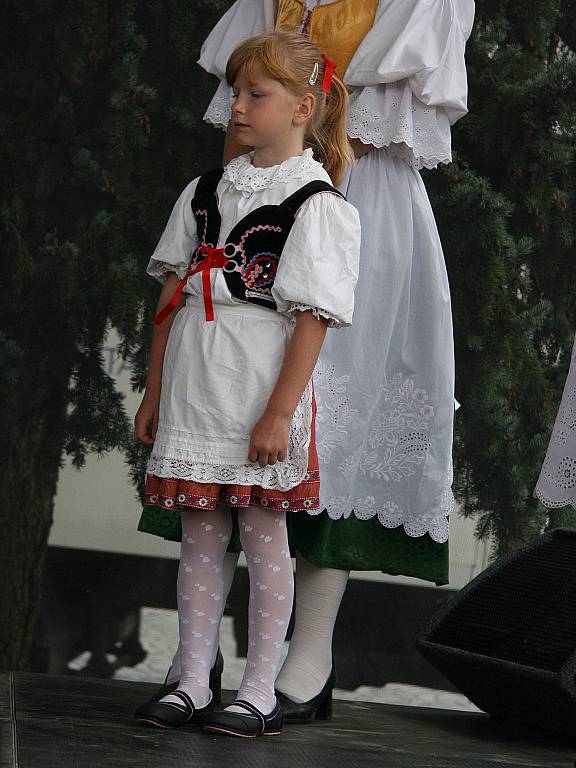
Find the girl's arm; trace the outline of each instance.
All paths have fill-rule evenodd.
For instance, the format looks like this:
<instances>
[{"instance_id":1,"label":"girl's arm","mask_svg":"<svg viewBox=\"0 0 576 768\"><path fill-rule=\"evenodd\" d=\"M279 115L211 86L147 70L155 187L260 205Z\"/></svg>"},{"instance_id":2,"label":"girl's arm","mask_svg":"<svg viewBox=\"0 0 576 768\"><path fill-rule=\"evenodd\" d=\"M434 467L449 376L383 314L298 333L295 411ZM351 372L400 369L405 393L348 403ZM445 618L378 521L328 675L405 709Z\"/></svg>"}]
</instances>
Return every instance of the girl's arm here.
<instances>
[{"instance_id":1,"label":"girl's arm","mask_svg":"<svg viewBox=\"0 0 576 768\"><path fill-rule=\"evenodd\" d=\"M153 329L150 357L145 392L139 408L134 419L135 433L135 439L146 445L153 445L155 437L158 421L161 385L163 361L169 333L173 322L177 313L184 304L182 296L175 311L170 315L159 325L154 324ZM169 273L162 290L157 307L157 312L161 311L170 301L179 283L179 279L175 273Z\"/></svg>"},{"instance_id":2,"label":"girl's arm","mask_svg":"<svg viewBox=\"0 0 576 768\"><path fill-rule=\"evenodd\" d=\"M312 375L326 334L327 326L323 320L316 319L311 311L299 312L295 329L287 349L278 379L265 411L252 432L248 459L252 462L258 461L261 467L285 460L287 451L289 431L293 415L305 388Z\"/></svg>"}]
</instances>

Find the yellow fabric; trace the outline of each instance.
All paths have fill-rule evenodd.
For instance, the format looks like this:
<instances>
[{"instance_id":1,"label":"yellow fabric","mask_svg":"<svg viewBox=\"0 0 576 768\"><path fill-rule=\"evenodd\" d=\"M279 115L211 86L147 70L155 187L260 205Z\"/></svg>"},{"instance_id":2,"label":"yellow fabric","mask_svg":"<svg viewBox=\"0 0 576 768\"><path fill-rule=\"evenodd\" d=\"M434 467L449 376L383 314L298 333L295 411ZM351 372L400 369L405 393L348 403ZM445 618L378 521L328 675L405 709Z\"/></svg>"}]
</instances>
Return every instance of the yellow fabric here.
<instances>
[{"instance_id":1,"label":"yellow fabric","mask_svg":"<svg viewBox=\"0 0 576 768\"><path fill-rule=\"evenodd\" d=\"M328 4L316 6L312 11L310 27L310 38L336 65L336 74L342 79L356 50L373 24L379 0L336 0ZM279 0L275 28L279 30L296 30L306 10L304 4L298 0Z\"/></svg>"},{"instance_id":2,"label":"yellow fabric","mask_svg":"<svg viewBox=\"0 0 576 768\"><path fill-rule=\"evenodd\" d=\"M297 27L302 17L304 10L303 4L297 0L279 0L277 10L275 29L279 30L294 31Z\"/></svg>"}]
</instances>

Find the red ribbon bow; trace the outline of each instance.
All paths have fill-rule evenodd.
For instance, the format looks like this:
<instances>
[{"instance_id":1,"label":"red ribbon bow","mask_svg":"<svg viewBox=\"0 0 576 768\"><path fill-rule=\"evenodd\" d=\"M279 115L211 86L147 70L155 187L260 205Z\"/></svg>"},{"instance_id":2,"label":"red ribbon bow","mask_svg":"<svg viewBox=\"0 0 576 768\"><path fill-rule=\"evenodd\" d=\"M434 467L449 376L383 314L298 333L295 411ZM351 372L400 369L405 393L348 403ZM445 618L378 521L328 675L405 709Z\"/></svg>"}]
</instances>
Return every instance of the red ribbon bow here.
<instances>
[{"instance_id":1,"label":"red ribbon bow","mask_svg":"<svg viewBox=\"0 0 576 768\"><path fill-rule=\"evenodd\" d=\"M322 92L327 93L330 91L332 81L335 68L335 63L328 58L323 52L322 56L325 65L323 79L322 88Z\"/></svg>"},{"instance_id":2,"label":"red ribbon bow","mask_svg":"<svg viewBox=\"0 0 576 768\"><path fill-rule=\"evenodd\" d=\"M228 259L224 255L224 248L215 248L208 246L201 246L198 250L200 254L205 254L207 258L199 265L193 269L188 271L179 284L169 303L154 317L154 324L159 325L176 309L183 289L190 277L199 272L202 272L202 277L203 295L206 321L214 321L214 314L212 300L210 280L210 275L211 269L216 268L223 267L228 263Z\"/></svg>"}]
</instances>

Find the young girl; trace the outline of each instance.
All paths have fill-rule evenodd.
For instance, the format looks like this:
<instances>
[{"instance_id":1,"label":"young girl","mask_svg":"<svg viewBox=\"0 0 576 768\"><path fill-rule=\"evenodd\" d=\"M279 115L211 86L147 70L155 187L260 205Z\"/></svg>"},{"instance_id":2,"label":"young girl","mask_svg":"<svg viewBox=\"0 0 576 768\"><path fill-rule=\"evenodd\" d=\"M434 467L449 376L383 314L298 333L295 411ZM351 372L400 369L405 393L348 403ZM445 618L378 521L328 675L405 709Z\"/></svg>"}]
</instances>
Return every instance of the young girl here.
<instances>
[{"instance_id":1,"label":"young girl","mask_svg":"<svg viewBox=\"0 0 576 768\"><path fill-rule=\"evenodd\" d=\"M314 439L314 404L311 377L327 328L351 325L361 232L357 212L332 186L352 157L346 136L347 92L333 73L333 66L312 43L296 33L269 33L245 41L229 58L226 75L234 94L232 112L238 140L255 150L191 182L179 197L147 271L164 282L155 323L146 391L135 420L136 438L153 447L147 469L146 504L182 513L182 545L178 581L178 604L182 671L177 691L136 709L138 721L167 728L202 719L204 730L241 736L274 735L282 729L282 714L273 687L292 607L293 579L286 524L286 512L319 509L319 471ZM222 565L232 528L230 507L237 508L240 534L250 576L249 645L246 668L235 705L214 713L215 691L210 690L210 671L217 657L217 633L225 601Z\"/></svg>"},{"instance_id":2,"label":"young girl","mask_svg":"<svg viewBox=\"0 0 576 768\"><path fill-rule=\"evenodd\" d=\"M317 450L322 472L320 512L288 515L291 539L296 555L296 596L294 633L276 685L286 722L311 722L330 713L333 683L332 635L350 570L381 570L389 574L415 577L439 584L448 584L448 516L453 508L451 459L454 406L454 359L449 288L442 247L420 170L451 161L451 126L466 114L467 80L464 54L474 15L474 0L235 0L203 43L199 64L221 81L203 119L226 132L224 163L247 150L235 144L235 126L230 113L230 88L224 75L231 52L247 38L277 29L299 31L336 62L336 72L350 90L348 133L358 159L343 175L338 188L359 211L363 231L353 328L327 335L314 376L317 416ZM179 541L182 536L176 518L151 509L144 509L139 530ZM231 582L240 547L234 536L224 566L226 584ZM179 679L180 665L177 652L166 680L172 686Z\"/></svg>"}]
</instances>

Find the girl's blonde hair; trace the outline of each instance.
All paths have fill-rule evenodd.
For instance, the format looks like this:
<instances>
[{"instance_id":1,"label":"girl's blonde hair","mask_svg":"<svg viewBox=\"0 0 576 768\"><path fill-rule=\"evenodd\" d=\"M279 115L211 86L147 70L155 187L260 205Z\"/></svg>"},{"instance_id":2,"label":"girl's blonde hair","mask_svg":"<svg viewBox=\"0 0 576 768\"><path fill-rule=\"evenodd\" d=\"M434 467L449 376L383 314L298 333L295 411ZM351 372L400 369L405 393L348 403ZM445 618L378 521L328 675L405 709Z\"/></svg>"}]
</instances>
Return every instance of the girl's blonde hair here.
<instances>
[{"instance_id":1,"label":"girl's blonde hair","mask_svg":"<svg viewBox=\"0 0 576 768\"><path fill-rule=\"evenodd\" d=\"M298 97L311 92L315 97L315 108L306 128L305 145L313 149L316 156L330 176L334 184L338 183L347 165L355 160L347 135L348 92L342 81L334 74L329 93L323 93L322 86L325 64L320 51L313 43L299 33L279 31L253 37L245 41L232 53L226 68L227 83L232 86L240 74L249 76L253 66L259 63L271 78L281 83L285 88ZM312 86L309 80L318 64L318 77Z\"/></svg>"}]
</instances>

